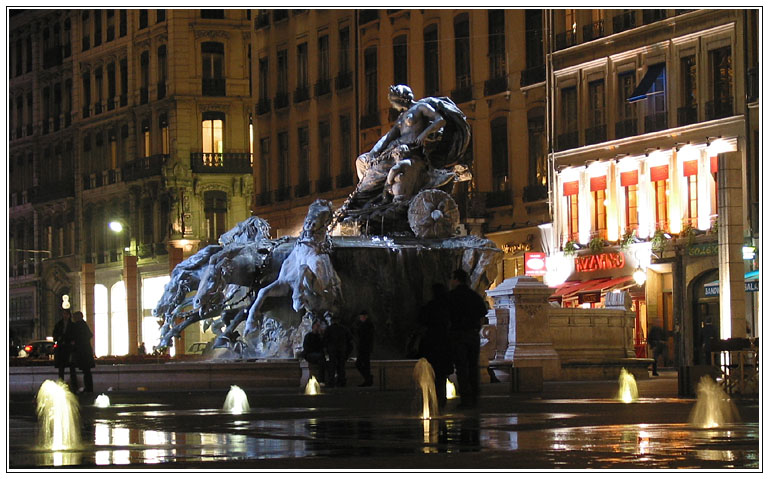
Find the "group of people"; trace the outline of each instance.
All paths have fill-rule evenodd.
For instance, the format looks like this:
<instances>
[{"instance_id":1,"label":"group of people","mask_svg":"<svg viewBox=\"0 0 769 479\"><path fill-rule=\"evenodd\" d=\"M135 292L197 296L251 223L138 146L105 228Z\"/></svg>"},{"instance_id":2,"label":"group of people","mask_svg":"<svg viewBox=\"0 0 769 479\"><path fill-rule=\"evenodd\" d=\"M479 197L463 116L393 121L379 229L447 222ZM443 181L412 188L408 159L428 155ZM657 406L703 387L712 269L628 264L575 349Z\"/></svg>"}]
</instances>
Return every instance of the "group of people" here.
<instances>
[{"instance_id":1,"label":"group of people","mask_svg":"<svg viewBox=\"0 0 769 479\"><path fill-rule=\"evenodd\" d=\"M436 283L432 285L433 298L421 309L420 322L424 329L419 348L419 355L426 358L434 370L436 393L439 407L443 408L446 403L446 381L451 372L456 372L458 392L460 397L459 409L471 409L477 406L480 386L479 367L480 345L479 334L482 322L487 313L487 305L483 298L469 287L469 276L465 270L457 269L452 274L450 291L444 284Z\"/></svg>"},{"instance_id":2,"label":"group of people","mask_svg":"<svg viewBox=\"0 0 769 479\"><path fill-rule=\"evenodd\" d=\"M346 373L345 368L347 360L353 352L354 336L357 349L356 367L364 380L359 386L366 387L373 385L370 363L374 340L374 327L366 310L359 313L354 329L355 335L341 322L340 317L333 317L330 325L326 325L325 321L317 320L313 322L311 331L305 335L303 343L303 354L316 378L320 383L324 383L328 387L346 387Z\"/></svg>"},{"instance_id":3,"label":"group of people","mask_svg":"<svg viewBox=\"0 0 769 479\"><path fill-rule=\"evenodd\" d=\"M53 336L55 342L54 359L55 366L58 370L59 379L64 382L65 369L69 367L70 371L70 388L74 393L84 392L93 393L93 381L91 371L95 366L94 354L91 342L93 335L92 331L84 320L82 312L77 311L73 313L68 309L62 311L62 318L55 324ZM77 368L83 372L83 386L82 390L78 387Z\"/></svg>"}]
</instances>

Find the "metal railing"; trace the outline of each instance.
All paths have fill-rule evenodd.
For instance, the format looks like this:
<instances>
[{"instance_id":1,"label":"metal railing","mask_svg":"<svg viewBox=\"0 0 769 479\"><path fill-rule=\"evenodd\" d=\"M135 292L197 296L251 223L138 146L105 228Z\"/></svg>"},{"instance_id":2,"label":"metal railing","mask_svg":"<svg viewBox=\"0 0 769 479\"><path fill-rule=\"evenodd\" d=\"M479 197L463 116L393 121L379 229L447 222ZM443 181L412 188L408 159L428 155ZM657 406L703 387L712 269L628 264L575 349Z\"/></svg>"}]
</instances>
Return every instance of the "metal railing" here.
<instances>
[{"instance_id":1,"label":"metal railing","mask_svg":"<svg viewBox=\"0 0 769 479\"><path fill-rule=\"evenodd\" d=\"M222 153L190 152L190 158L192 171L196 173L218 173L241 174L249 174L253 172L252 167L252 155L249 153Z\"/></svg>"}]
</instances>

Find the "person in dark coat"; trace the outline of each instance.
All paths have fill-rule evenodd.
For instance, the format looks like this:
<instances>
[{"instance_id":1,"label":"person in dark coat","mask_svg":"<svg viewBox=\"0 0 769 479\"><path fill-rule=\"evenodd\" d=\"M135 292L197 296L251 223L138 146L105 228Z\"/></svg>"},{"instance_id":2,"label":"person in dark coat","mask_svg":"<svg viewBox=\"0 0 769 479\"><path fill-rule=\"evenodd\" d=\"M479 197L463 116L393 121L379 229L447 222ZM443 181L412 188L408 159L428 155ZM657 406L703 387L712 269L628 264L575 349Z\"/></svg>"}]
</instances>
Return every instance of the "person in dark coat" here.
<instances>
[{"instance_id":1,"label":"person in dark coat","mask_svg":"<svg viewBox=\"0 0 769 479\"><path fill-rule=\"evenodd\" d=\"M452 289L449 294L449 302L451 310L451 321L450 332L452 355L455 366L460 398L460 408L473 408L477 406L480 386L479 369L480 341L479 334L482 320L487 313L487 305L481 296L469 287L469 276L463 269L453 271L451 282Z\"/></svg>"},{"instance_id":2,"label":"person in dark coat","mask_svg":"<svg viewBox=\"0 0 769 479\"><path fill-rule=\"evenodd\" d=\"M91 369L95 366L94 353L91 344L93 333L83 319L83 315L80 311L72 313L72 322L68 329L67 336L68 343L71 350L71 357L72 363L70 380L73 391L78 391L78 382L75 367L83 370L84 391L88 393L93 392L93 383Z\"/></svg>"},{"instance_id":3,"label":"person in dark coat","mask_svg":"<svg viewBox=\"0 0 769 479\"><path fill-rule=\"evenodd\" d=\"M303 342L303 356L310 366L311 373L314 368L317 372L316 380L321 383L325 383L326 369L326 360L322 330L320 321L314 321L312 324L312 330L305 335Z\"/></svg>"},{"instance_id":4,"label":"person in dark coat","mask_svg":"<svg viewBox=\"0 0 769 479\"><path fill-rule=\"evenodd\" d=\"M435 282L432 286L432 299L422 307L420 315L420 323L424 330L423 336L420 345L420 356L425 357L434 370L436 394L439 408L443 408L446 403L446 380L453 370L453 366L450 348L449 333L451 310L449 305L448 288L443 284Z\"/></svg>"},{"instance_id":5,"label":"person in dark coat","mask_svg":"<svg viewBox=\"0 0 769 479\"><path fill-rule=\"evenodd\" d=\"M327 372L327 380L326 385L329 387L337 386L342 387L346 387L346 377L345 370L346 362L352 351L353 347L353 340L352 335L348 328L343 325L338 317L334 317L324 333L324 343L328 356L329 362Z\"/></svg>"},{"instance_id":6,"label":"person in dark coat","mask_svg":"<svg viewBox=\"0 0 769 479\"><path fill-rule=\"evenodd\" d=\"M53 333L53 338L55 342L54 359L54 364L58 371L59 379L64 382L64 376L65 370L69 365L72 369L71 374L74 374L74 366L71 366L70 355L71 350L67 338L67 333L72 323L72 315L69 309L62 310L61 318L55 325Z\"/></svg>"},{"instance_id":7,"label":"person in dark coat","mask_svg":"<svg viewBox=\"0 0 769 479\"><path fill-rule=\"evenodd\" d=\"M654 325L651 328L647 337L647 342L651 350L653 360L652 369L652 376L658 376L658 358L662 356L664 348L664 333L660 326Z\"/></svg>"},{"instance_id":8,"label":"person in dark coat","mask_svg":"<svg viewBox=\"0 0 769 479\"><path fill-rule=\"evenodd\" d=\"M373 386L373 377L371 373L371 356L373 349L375 333L373 323L368 317L367 311L363 310L358 316L358 320L356 329L357 349L356 367L363 378L363 382L358 386L365 387Z\"/></svg>"}]
</instances>

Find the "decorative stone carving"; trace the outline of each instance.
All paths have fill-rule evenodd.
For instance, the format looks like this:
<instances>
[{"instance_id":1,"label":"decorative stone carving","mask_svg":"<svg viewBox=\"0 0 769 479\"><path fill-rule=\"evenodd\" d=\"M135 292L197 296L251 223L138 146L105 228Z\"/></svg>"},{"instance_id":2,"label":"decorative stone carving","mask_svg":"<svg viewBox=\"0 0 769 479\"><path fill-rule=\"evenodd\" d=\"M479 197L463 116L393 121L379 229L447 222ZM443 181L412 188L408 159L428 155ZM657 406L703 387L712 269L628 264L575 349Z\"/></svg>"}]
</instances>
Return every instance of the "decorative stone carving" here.
<instances>
[{"instance_id":1,"label":"decorative stone carving","mask_svg":"<svg viewBox=\"0 0 769 479\"><path fill-rule=\"evenodd\" d=\"M507 279L493 290L488 290L487 295L493 299L497 321L498 337L497 360L509 361L515 367L542 366L544 380L557 379L560 375L560 361L550 336L547 312L548 299L554 290L533 278L522 276ZM505 330L503 326L505 317L508 321L507 330L506 347L502 355L501 347L506 341L500 340Z\"/></svg>"}]
</instances>

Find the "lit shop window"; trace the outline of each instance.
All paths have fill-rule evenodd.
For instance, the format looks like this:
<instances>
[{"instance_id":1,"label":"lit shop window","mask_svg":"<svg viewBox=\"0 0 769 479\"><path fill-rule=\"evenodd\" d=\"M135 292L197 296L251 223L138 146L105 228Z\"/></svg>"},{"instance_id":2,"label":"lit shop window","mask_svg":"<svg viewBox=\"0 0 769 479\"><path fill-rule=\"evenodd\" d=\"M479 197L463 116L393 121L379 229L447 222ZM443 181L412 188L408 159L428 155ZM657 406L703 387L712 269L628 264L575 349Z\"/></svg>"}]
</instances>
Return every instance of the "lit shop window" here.
<instances>
[{"instance_id":1,"label":"lit shop window","mask_svg":"<svg viewBox=\"0 0 769 479\"><path fill-rule=\"evenodd\" d=\"M607 239L606 202L606 195L607 177L605 176L594 177L590 178L590 187L592 199L592 223L596 236L602 239Z\"/></svg>"},{"instance_id":2,"label":"lit shop window","mask_svg":"<svg viewBox=\"0 0 769 479\"><path fill-rule=\"evenodd\" d=\"M668 165L661 165L650 168L650 178L654 188L656 230L660 230L667 231L669 226L668 207L669 179L669 169Z\"/></svg>"},{"instance_id":3,"label":"lit shop window","mask_svg":"<svg viewBox=\"0 0 769 479\"><path fill-rule=\"evenodd\" d=\"M637 230L639 224L638 215L638 170L622 172L620 175L620 183L623 190L624 198L624 209L625 233Z\"/></svg>"},{"instance_id":4,"label":"lit shop window","mask_svg":"<svg viewBox=\"0 0 769 479\"><path fill-rule=\"evenodd\" d=\"M685 218L688 224L693 227L697 227L698 207L698 178L697 174L698 170L698 160L690 160L683 163L683 168L684 180L686 191L686 201Z\"/></svg>"},{"instance_id":5,"label":"lit shop window","mask_svg":"<svg viewBox=\"0 0 769 479\"><path fill-rule=\"evenodd\" d=\"M579 236L579 206L578 202L579 198L579 181L564 182L563 189L563 194L566 200L566 208L567 228L566 232L567 240L573 241L577 241Z\"/></svg>"}]
</instances>

